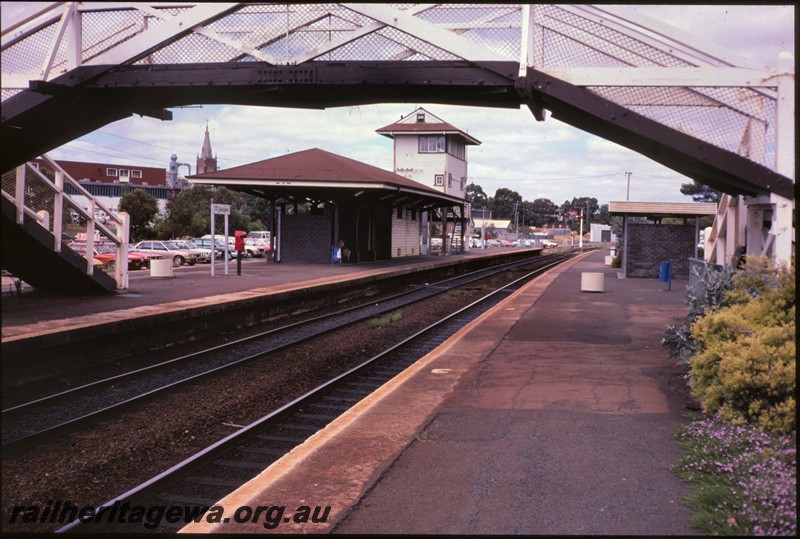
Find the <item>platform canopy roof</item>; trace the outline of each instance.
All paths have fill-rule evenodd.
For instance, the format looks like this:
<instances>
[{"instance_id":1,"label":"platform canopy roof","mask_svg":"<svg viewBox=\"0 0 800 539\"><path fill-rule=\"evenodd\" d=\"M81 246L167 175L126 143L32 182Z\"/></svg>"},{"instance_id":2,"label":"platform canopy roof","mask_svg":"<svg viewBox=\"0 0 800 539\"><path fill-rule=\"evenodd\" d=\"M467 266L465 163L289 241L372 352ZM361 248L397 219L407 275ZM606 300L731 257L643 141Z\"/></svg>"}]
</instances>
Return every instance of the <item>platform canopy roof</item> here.
<instances>
[{"instance_id":1,"label":"platform canopy roof","mask_svg":"<svg viewBox=\"0 0 800 539\"><path fill-rule=\"evenodd\" d=\"M609 204L609 213L613 215L626 215L656 218L671 217L693 217L711 215L715 215L717 211L717 205L714 203L678 203L656 202L612 201Z\"/></svg>"},{"instance_id":2,"label":"platform canopy roof","mask_svg":"<svg viewBox=\"0 0 800 539\"><path fill-rule=\"evenodd\" d=\"M422 208L450 207L465 204L462 198L451 196L404 177L371 165L316 148L314 148L223 170L186 177L190 182L197 185L223 186L236 191L247 193L264 198L286 198L297 201L342 201L348 199L374 203L379 202L389 205Z\"/></svg>"}]
</instances>

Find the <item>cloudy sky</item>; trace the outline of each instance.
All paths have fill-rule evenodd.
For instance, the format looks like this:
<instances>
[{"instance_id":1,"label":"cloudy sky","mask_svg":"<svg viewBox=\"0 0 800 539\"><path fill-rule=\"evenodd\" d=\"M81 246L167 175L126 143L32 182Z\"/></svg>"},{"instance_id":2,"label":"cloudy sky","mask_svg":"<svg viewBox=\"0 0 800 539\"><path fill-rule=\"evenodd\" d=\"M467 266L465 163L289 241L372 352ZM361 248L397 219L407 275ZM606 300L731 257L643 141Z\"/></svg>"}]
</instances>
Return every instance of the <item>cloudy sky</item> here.
<instances>
[{"instance_id":1,"label":"cloudy sky","mask_svg":"<svg viewBox=\"0 0 800 539\"><path fill-rule=\"evenodd\" d=\"M165 122L136 116L121 120L50 152L57 159L151 166L166 166L172 153L178 154L178 161L193 165L202 145L205 127L208 122L213 150L222 169L315 147L392 170L392 141L374 132L421 106L482 141L480 146L468 148L470 181L482 186L491 197L502 186L519 192L526 201L544 197L558 204L582 196L596 197L601 204L613 200L626 200L627 172L631 172L630 200L689 202L689 198L679 192L680 185L690 180L634 152L549 118L544 122L536 122L527 108L516 110L409 103L336 108L323 111L233 106L209 106L173 109L173 121ZM717 5L709 6L627 5L623 7L706 39L766 68L774 68L780 51L794 51L795 7L790 5ZM28 3L2 2L3 24Z\"/></svg>"}]
</instances>

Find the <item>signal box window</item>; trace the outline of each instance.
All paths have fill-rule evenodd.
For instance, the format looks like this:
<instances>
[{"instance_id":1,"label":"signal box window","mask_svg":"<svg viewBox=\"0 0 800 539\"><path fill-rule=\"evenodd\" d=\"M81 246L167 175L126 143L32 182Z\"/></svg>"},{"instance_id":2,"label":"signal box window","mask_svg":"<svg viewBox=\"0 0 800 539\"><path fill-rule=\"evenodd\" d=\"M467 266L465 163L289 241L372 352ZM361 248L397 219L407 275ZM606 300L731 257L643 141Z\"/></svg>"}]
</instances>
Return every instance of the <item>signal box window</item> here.
<instances>
[{"instance_id":1,"label":"signal box window","mask_svg":"<svg viewBox=\"0 0 800 539\"><path fill-rule=\"evenodd\" d=\"M445 153L445 139L444 135L423 135L419 137L419 153Z\"/></svg>"}]
</instances>

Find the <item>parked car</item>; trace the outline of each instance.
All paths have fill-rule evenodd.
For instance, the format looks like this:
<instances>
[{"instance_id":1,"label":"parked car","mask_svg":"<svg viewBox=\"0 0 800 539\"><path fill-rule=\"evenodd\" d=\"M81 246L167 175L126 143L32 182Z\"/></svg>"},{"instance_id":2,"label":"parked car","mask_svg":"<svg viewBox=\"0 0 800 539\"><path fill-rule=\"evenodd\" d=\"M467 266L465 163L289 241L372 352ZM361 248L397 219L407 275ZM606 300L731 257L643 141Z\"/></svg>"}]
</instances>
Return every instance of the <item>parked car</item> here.
<instances>
[{"instance_id":1,"label":"parked car","mask_svg":"<svg viewBox=\"0 0 800 539\"><path fill-rule=\"evenodd\" d=\"M211 256L212 251L210 247L205 247L196 245L193 241L189 240L174 239L169 241L173 243L178 247L182 249L186 249L200 252L204 254L205 258L204 262L211 262ZM217 256L222 256L220 255L214 255Z\"/></svg>"},{"instance_id":2,"label":"parked car","mask_svg":"<svg viewBox=\"0 0 800 539\"><path fill-rule=\"evenodd\" d=\"M251 238L247 237L245 240L246 244L251 243L263 249L265 254L271 250L270 240L268 239Z\"/></svg>"},{"instance_id":3,"label":"parked car","mask_svg":"<svg viewBox=\"0 0 800 539\"><path fill-rule=\"evenodd\" d=\"M544 239L546 240L542 240L542 243L545 248L550 247L554 247L558 246L558 243L552 240Z\"/></svg>"},{"instance_id":4,"label":"parked car","mask_svg":"<svg viewBox=\"0 0 800 539\"><path fill-rule=\"evenodd\" d=\"M204 238L194 238L190 241L199 248L207 249L210 251L212 248L212 243L210 238L202 237ZM216 243L214 248L215 252L215 258L220 259L222 258L226 250L223 244L223 242L216 238Z\"/></svg>"},{"instance_id":5,"label":"parked car","mask_svg":"<svg viewBox=\"0 0 800 539\"><path fill-rule=\"evenodd\" d=\"M174 267L181 266L185 264L193 265L199 262L205 262L206 258L205 254L201 252L189 249L182 249L173 243L168 241L141 241L133 246L134 252L142 252L146 254L162 255L163 258L171 258Z\"/></svg>"},{"instance_id":6,"label":"parked car","mask_svg":"<svg viewBox=\"0 0 800 539\"><path fill-rule=\"evenodd\" d=\"M271 231L251 231L247 233L246 238L262 240L266 241L267 244L269 244L271 239Z\"/></svg>"},{"instance_id":7,"label":"parked car","mask_svg":"<svg viewBox=\"0 0 800 539\"><path fill-rule=\"evenodd\" d=\"M266 250L260 240L249 238L245 238L245 244L246 256L251 257L264 257Z\"/></svg>"},{"instance_id":8,"label":"parked car","mask_svg":"<svg viewBox=\"0 0 800 539\"><path fill-rule=\"evenodd\" d=\"M113 269L116 262L116 247L105 244L96 244L93 250L93 257L95 265L107 270ZM147 267L148 258L145 254L128 251L128 270L135 270ZM69 241L66 245L85 257L86 244L83 242Z\"/></svg>"},{"instance_id":9,"label":"parked car","mask_svg":"<svg viewBox=\"0 0 800 539\"><path fill-rule=\"evenodd\" d=\"M154 259L162 259L164 255L160 254L152 254L136 251L133 244L129 244L128 249L129 256L133 254L133 255L141 257L144 259L144 268L150 269L150 261Z\"/></svg>"}]
</instances>

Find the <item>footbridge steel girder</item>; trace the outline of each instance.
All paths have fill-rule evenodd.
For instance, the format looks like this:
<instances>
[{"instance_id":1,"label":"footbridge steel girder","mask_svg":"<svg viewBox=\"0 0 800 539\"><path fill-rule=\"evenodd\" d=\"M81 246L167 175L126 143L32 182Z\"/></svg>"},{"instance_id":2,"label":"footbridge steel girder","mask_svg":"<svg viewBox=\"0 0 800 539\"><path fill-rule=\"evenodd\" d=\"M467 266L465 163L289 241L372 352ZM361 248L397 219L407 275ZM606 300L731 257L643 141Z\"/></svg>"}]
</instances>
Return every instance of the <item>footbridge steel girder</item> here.
<instances>
[{"instance_id":1,"label":"footbridge steel girder","mask_svg":"<svg viewBox=\"0 0 800 539\"><path fill-rule=\"evenodd\" d=\"M554 118L634 150L666 166L728 194L754 196L769 192L793 199L793 180L749 159L690 136L601 97L583 87L576 86L539 70L527 69L525 78L516 77L517 64L513 62L316 62L299 66L276 66L257 62L217 64L185 64L150 66L119 66L111 71L103 66L84 66L50 82L31 81L31 90L4 102L2 128L10 146L3 156L3 170L35 157L55 144L41 133L54 118L70 118L56 134L59 143L67 142L111 121L122 119L132 113L170 119L168 108L198 103L211 103L304 108L325 108L376 103L420 101L464 105L510 107L529 106L542 120L541 109L549 110Z\"/></svg>"}]
</instances>

